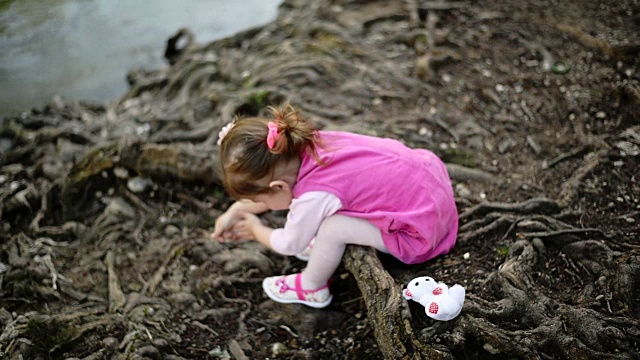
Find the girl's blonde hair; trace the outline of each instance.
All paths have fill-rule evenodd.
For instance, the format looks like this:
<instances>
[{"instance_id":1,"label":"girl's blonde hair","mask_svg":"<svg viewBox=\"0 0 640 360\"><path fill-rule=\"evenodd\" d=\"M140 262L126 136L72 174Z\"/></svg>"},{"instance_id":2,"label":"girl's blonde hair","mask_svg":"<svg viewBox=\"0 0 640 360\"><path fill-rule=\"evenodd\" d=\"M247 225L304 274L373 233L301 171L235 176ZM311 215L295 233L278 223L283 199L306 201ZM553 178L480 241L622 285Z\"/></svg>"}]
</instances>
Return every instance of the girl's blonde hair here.
<instances>
[{"instance_id":1,"label":"girl's blonde hair","mask_svg":"<svg viewBox=\"0 0 640 360\"><path fill-rule=\"evenodd\" d=\"M299 112L288 103L278 108L271 106L267 108L271 114L272 118L249 117L235 120L235 124L222 140L220 151L220 161L222 168L222 179L226 190L235 199L253 196L271 191L267 184L273 179L274 172L278 165L285 164L302 155L304 151L310 151L315 160L320 163L316 149L319 143L317 132L309 122L301 116ZM278 135L272 149L267 144L268 122L274 122L277 128Z\"/></svg>"}]
</instances>

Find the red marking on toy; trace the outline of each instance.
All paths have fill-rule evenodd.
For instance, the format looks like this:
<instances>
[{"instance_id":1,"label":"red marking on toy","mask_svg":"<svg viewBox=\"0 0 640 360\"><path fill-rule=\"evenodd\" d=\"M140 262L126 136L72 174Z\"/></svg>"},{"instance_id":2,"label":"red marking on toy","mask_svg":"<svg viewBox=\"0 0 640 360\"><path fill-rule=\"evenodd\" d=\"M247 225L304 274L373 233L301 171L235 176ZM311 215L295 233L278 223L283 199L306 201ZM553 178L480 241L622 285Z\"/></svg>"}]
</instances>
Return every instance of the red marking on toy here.
<instances>
[{"instance_id":1,"label":"red marking on toy","mask_svg":"<svg viewBox=\"0 0 640 360\"><path fill-rule=\"evenodd\" d=\"M441 295L443 293L443 289L440 287L438 287L434 289L433 292L434 295Z\"/></svg>"},{"instance_id":2,"label":"red marking on toy","mask_svg":"<svg viewBox=\"0 0 640 360\"><path fill-rule=\"evenodd\" d=\"M407 289L405 291L405 295L409 297L413 297L412 293Z\"/></svg>"},{"instance_id":3,"label":"red marking on toy","mask_svg":"<svg viewBox=\"0 0 640 360\"><path fill-rule=\"evenodd\" d=\"M433 302L429 305L429 311L430 313L437 314L438 312L438 308L439 308L437 303Z\"/></svg>"}]
</instances>

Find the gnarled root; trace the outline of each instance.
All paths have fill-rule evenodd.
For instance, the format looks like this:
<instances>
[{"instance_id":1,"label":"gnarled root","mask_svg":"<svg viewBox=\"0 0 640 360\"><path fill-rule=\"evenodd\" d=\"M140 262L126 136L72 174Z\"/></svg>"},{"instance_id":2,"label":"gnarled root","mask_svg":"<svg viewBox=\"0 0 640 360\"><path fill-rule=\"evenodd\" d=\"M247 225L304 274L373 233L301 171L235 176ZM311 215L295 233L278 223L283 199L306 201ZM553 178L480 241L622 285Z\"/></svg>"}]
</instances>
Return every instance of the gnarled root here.
<instances>
[{"instance_id":1,"label":"gnarled root","mask_svg":"<svg viewBox=\"0 0 640 360\"><path fill-rule=\"evenodd\" d=\"M640 263L637 257L625 257L606 243L609 238L597 229L580 229L560 220L560 207L553 201L546 199L533 199L520 203L485 203L469 209L461 217L461 239L492 238L513 239L504 263L485 277L486 293L468 293L462 315L450 322L435 322L422 316L412 319L397 284L382 267L374 251L351 246L344 258L346 267L355 277L362 292L380 348L387 359L412 358L443 358L476 352L492 356L504 355L526 359L551 358L555 356L574 359L606 358L615 359L635 359L639 355L637 346L640 333L640 322L622 316L626 313L639 311L633 300L638 296L638 270ZM572 283L585 285L581 292L567 296L567 290L576 285L558 283L558 279L544 273L550 261L564 273L559 274ZM615 269L614 262L627 259Z\"/></svg>"}]
</instances>

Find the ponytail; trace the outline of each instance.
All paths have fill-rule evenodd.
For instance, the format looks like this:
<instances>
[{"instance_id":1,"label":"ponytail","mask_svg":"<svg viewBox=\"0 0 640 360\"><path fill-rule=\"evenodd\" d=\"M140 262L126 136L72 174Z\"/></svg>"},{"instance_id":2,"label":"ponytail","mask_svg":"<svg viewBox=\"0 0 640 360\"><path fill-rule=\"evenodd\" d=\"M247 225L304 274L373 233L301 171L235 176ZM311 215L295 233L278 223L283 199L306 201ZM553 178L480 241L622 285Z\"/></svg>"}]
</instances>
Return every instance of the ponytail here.
<instances>
[{"instance_id":1,"label":"ponytail","mask_svg":"<svg viewBox=\"0 0 640 360\"><path fill-rule=\"evenodd\" d=\"M279 108L269 106L267 109L273 116L279 135L270 151L274 154L279 154L287 156L292 156L301 154L304 150L309 149L313 155L314 159L318 160L316 150L317 136L317 132L307 120L301 117L300 112L287 103Z\"/></svg>"}]
</instances>

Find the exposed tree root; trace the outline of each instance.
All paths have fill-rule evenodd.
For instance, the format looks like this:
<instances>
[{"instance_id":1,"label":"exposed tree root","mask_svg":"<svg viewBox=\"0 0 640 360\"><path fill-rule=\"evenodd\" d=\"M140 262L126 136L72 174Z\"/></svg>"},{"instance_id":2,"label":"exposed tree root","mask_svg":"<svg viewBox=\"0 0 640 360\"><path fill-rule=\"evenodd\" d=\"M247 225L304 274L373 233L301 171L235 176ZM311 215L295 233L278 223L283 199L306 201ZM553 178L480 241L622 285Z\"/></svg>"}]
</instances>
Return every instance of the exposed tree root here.
<instances>
[{"instance_id":1,"label":"exposed tree root","mask_svg":"<svg viewBox=\"0 0 640 360\"><path fill-rule=\"evenodd\" d=\"M558 197L558 204L563 207L567 206L573 202L578 193L578 188L583 180L603 161L606 151L602 150L587 158L583 165L577 170L571 178L562 185L561 191Z\"/></svg>"},{"instance_id":2,"label":"exposed tree root","mask_svg":"<svg viewBox=\"0 0 640 360\"><path fill-rule=\"evenodd\" d=\"M392 359L418 355L425 344L432 344L435 337L443 339L449 350L455 354L471 344L465 344L465 339L474 339L487 353L506 353L527 359L538 359L560 353L567 358L591 358L634 359L637 351L624 334L637 334L633 337L638 341L640 322L620 318L604 316L595 311L566 305L549 295L541 293L532 275L547 258L546 246L560 250L580 266L574 270L593 279L612 277L615 289L626 288L619 296L624 303L637 293L629 276L638 273L638 260L634 259L633 264L621 267L616 274L609 274L610 264L621 255L598 241L558 241L554 239L572 234L604 236L598 229L576 229L551 217L559 212L559 207L547 199L533 199L526 202L513 204L483 204L469 210L462 219L473 225L472 219L490 211L501 210L502 214L492 216L490 222L481 226L483 236L487 236L510 221L518 228L518 223L529 229L542 227L550 231L523 234L523 238L512 245L508 256L500 268L487 277L487 283L500 298L486 301L470 293L462 316L449 327L436 324L421 331L422 336L416 339L404 304L396 304L388 299L399 299L399 288L385 272L380 270L375 252L358 248L350 248L345 258L346 267L357 279L373 322L380 333L376 333L381 349L386 349L385 358ZM397 338L398 334L386 329L390 327L404 329L409 332L403 335L404 341ZM462 226L461 231L463 238L470 232L478 234L478 228ZM545 215L530 215L535 210L547 210ZM425 358L442 357L443 353L427 354ZM499 326L505 323L512 323L511 330ZM631 286L618 286L618 281ZM398 324L401 320L406 322L404 326Z\"/></svg>"},{"instance_id":3,"label":"exposed tree root","mask_svg":"<svg viewBox=\"0 0 640 360\"><path fill-rule=\"evenodd\" d=\"M461 317L445 325L437 323L422 329L417 336L405 303L401 299L400 288L382 268L374 250L351 247L344 258L346 267L356 278L369 312L380 347L387 359L414 358L441 358L464 352L465 347L477 346L492 354L508 354L526 359L537 359L559 354L566 358L587 359L593 358L634 359L637 350L626 334L635 334L632 338L639 341L640 322L618 317L605 316L593 310L566 305L558 298L558 294L544 294L540 290L534 275L550 254L546 247L560 251L574 263L576 276L590 278L592 282L603 276L618 289L622 288L616 283L630 284L630 274L637 274L639 264L636 259L633 266L620 267L617 274L610 274L611 263L621 255L598 241L551 241L556 238L574 234L602 236L601 232L590 229L567 229L565 223L550 218L558 212L560 208L548 199L533 199L526 202L513 204L483 204L468 211L463 218L466 222L489 211L501 210L501 215L492 217L492 222L482 226L482 235L471 226L461 230L463 238L470 232L486 237L491 236L493 231L506 226L506 222L521 223L544 220L549 233L530 233L513 243L504 262L498 269L487 276L486 283L498 297L493 300L483 299L476 294L469 294ZM630 296L637 296L635 289L618 294L618 301L626 302ZM435 338L439 338L448 350L444 352L433 347ZM546 215L532 215L536 210L546 210ZM508 322L511 326L503 327Z\"/></svg>"},{"instance_id":4,"label":"exposed tree root","mask_svg":"<svg viewBox=\"0 0 640 360\"><path fill-rule=\"evenodd\" d=\"M314 338L314 328L278 326L261 314L264 297L258 283L263 275L300 266L288 259L278 258L252 243L221 244L208 240L206 232L229 201L219 185L214 147L218 129L237 115L261 115L266 105L290 100L321 128L350 130L404 140L433 150L458 149L476 160L476 170L449 163L452 180L501 200L530 198L524 202L476 202L463 198L458 246L468 251L483 248L475 268L454 250L451 254L391 277L373 250L349 246L343 262L358 284L379 349L368 352L390 359L511 358L534 359L638 359L640 338L640 260L637 241L637 178L639 90L635 74L617 78L628 64L637 64L637 46L618 46L570 25L556 28L572 39L553 39L547 23L513 24L500 3L406 1L395 5L376 1L285 1L278 21L199 47L187 30L181 30L166 44L170 67L152 71L140 70L129 72L130 91L110 107L54 102L45 108L0 120L0 320L0 357L17 358L59 357L71 348L86 359L181 358L188 355L225 357L227 349L238 359L271 354L266 348L288 336L290 358L308 358L298 334ZM426 267L457 281L469 280L470 290L461 316L448 323L426 319L423 309L402 299L400 280ZM591 55L560 49L570 40L624 62L621 69L593 60ZM569 72L547 73L549 61L565 58L587 62ZM536 189L515 188L505 179L524 179ZM530 165L551 158L543 177ZM129 188L128 181L143 177L144 189ZM494 145L506 139L519 143L511 149ZM261 349L252 349L243 338L260 341ZM618 210L614 217L593 220L613 209ZM531 1L527 6L542 11L544 5ZM456 272L474 268L462 280ZM271 216L264 219L277 224L283 217ZM178 49L178 40L187 37L187 45ZM355 350L344 342L335 348ZM558 189L548 189L549 176ZM369 333L354 343L370 341ZM603 89L587 89L593 82Z\"/></svg>"},{"instance_id":5,"label":"exposed tree root","mask_svg":"<svg viewBox=\"0 0 640 360\"><path fill-rule=\"evenodd\" d=\"M363 295L379 346L386 359L451 359L451 355L445 351L434 348L432 344L423 344L418 341L409 321L407 302L402 298L401 289L394 280L383 268L374 250L351 246L343 259L346 267L355 277Z\"/></svg>"}]
</instances>

